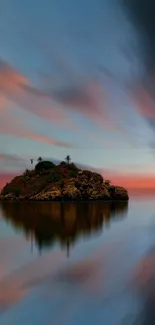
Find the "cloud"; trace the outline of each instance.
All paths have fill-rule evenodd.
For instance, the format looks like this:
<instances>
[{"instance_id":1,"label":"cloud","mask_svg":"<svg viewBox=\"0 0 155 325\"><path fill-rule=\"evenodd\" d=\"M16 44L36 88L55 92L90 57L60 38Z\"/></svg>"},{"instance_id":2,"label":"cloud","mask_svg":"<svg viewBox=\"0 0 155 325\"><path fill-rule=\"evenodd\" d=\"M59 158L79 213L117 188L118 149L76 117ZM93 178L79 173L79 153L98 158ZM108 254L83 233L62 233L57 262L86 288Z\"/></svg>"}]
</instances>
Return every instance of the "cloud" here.
<instances>
[{"instance_id":1,"label":"cloud","mask_svg":"<svg viewBox=\"0 0 155 325\"><path fill-rule=\"evenodd\" d=\"M9 160L10 161L15 161L13 162L19 161L19 160L23 162L25 159L19 156L15 155L7 154L3 153L2 155L0 152L0 161L4 161L4 162Z\"/></svg>"},{"instance_id":2,"label":"cloud","mask_svg":"<svg viewBox=\"0 0 155 325\"><path fill-rule=\"evenodd\" d=\"M69 148L73 147L74 146L70 143L66 143L65 141L58 140L54 138L44 136L44 135L33 131L29 129L24 127L20 121L14 118L13 113L11 115L11 112L6 110L0 113L0 134L5 135L10 135L22 138L24 138L39 142L46 143L55 146Z\"/></svg>"},{"instance_id":3,"label":"cloud","mask_svg":"<svg viewBox=\"0 0 155 325\"><path fill-rule=\"evenodd\" d=\"M99 80L95 78L83 80L55 88L52 88L50 84L46 85L46 89L36 87L27 79L19 73L8 64L2 60L0 60L0 75L1 73L0 90L1 95L6 101L5 106L8 100L8 104L9 106L9 101L14 103L21 109L23 109L55 124L67 127L71 131L78 133L83 134L97 143L105 147L105 144L102 137L99 137L95 134L91 134L76 121L76 115L79 115L87 119L97 127L101 131L116 133L120 134L132 145L128 135L128 131L121 121L121 117L116 119L109 106L109 97L108 92L99 81ZM56 145L64 146L64 143L52 141L49 139L44 139L40 136L31 134L23 129L23 130L19 132L21 136L33 138L37 141L45 142ZM75 116L75 120L70 117L70 113Z\"/></svg>"},{"instance_id":4,"label":"cloud","mask_svg":"<svg viewBox=\"0 0 155 325\"><path fill-rule=\"evenodd\" d=\"M146 73L152 71L150 70L155 69L155 64L154 60L155 54L155 40L154 36L155 24L154 14L155 6L154 0L122 0L122 2L130 20L135 28L137 33L139 37L138 42L139 40L139 48L138 55L139 53L139 58L143 63L143 64L146 69Z\"/></svg>"},{"instance_id":5,"label":"cloud","mask_svg":"<svg viewBox=\"0 0 155 325\"><path fill-rule=\"evenodd\" d=\"M28 85L22 85L22 88L27 92L31 94L35 94L39 98L50 98L60 104L64 111L75 113L80 115L88 119L92 122L98 127L102 130L115 132L124 134L124 128L113 118L113 114L111 114L109 102L109 96L108 92L98 80L88 79L90 80L82 81L82 79L80 83L73 83L69 85L55 89L51 89L41 90L35 88ZM87 133L79 127L80 126L75 124L73 127L74 131L83 132Z\"/></svg>"},{"instance_id":6,"label":"cloud","mask_svg":"<svg viewBox=\"0 0 155 325\"><path fill-rule=\"evenodd\" d=\"M10 90L10 92L21 84L27 84L28 82L26 78L16 71L7 63L3 60L0 59L0 90L3 94L4 91L4 94Z\"/></svg>"},{"instance_id":7,"label":"cloud","mask_svg":"<svg viewBox=\"0 0 155 325\"><path fill-rule=\"evenodd\" d=\"M136 94L137 100L137 107L140 113L145 118L149 120L150 119L155 119L155 103L153 99L149 94L145 88L141 87L138 92L138 89Z\"/></svg>"},{"instance_id":8,"label":"cloud","mask_svg":"<svg viewBox=\"0 0 155 325\"><path fill-rule=\"evenodd\" d=\"M139 86L135 87L135 89L132 93L132 95L134 106L139 114L141 115L146 122L148 126L150 129L150 139L148 143L149 148L150 146L151 152L152 153L154 153L154 134L153 134L155 131L155 98L153 98L145 87L141 84ZM145 135L145 139L147 136L148 135Z\"/></svg>"},{"instance_id":9,"label":"cloud","mask_svg":"<svg viewBox=\"0 0 155 325\"><path fill-rule=\"evenodd\" d=\"M6 102L5 98L1 96L1 93L0 95L0 110L4 109L6 104Z\"/></svg>"},{"instance_id":10,"label":"cloud","mask_svg":"<svg viewBox=\"0 0 155 325\"><path fill-rule=\"evenodd\" d=\"M95 79L91 79L84 81L82 80L77 83L72 83L64 86L58 87L56 89L49 86L45 89L35 87L30 81L15 70L7 63L0 59L0 95L7 100L15 103L18 107L54 123L68 127L75 130L77 126L70 117L69 112L74 112L90 119L102 129L115 131L119 131L115 123L111 120L109 112L108 101L108 95L101 84Z\"/></svg>"},{"instance_id":11,"label":"cloud","mask_svg":"<svg viewBox=\"0 0 155 325\"><path fill-rule=\"evenodd\" d=\"M136 57L137 63L135 66L132 64L133 60L130 60L131 70L132 68L132 74L136 73L137 70L139 70L139 77L134 79L131 84L130 93L131 97L134 101L134 105L138 112L144 119L147 123L151 130L155 131L155 36L154 38L155 22L154 16L155 10L155 4L154 0L119 0L120 3L123 4L123 9L130 26L132 26L134 31L133 36L134 41L135 39L135 46L136 47L132 46L132 50L135 57Z\"/></svg>"},{"instance_id":12,"label":"cloud","mask_svg":"<svg viewBox=\"0 0 155 325\"><path fill-rule=\"evenodd\" d=\"M67 114L63 112L63 110L54 103L48 97L38 90L33 87L28 79L14 69L7 63L4 60L0 59L0 108L4 104L4 100L13 102L20 108L40 117L46 119L51 122L66 126L72 125L71 120ZM29 91L25 90L29 89ZM40 92L40 97L39 95ZM2 99L2 104L1 102Z\"/></svg>"},{"instance_id":13,"label":"cloud","mask_svg":"<svg viewBox=\"0 0 155 325\"><path fill-rule=\"evenodd\" d=\"M99 90L100 85L98 84L92 84L88 82L88 84L84 85L71 85L58 90L53 91L52 95L53 97L64 105L71 106L69 107L81 109L84 114L93 115L94 115L94 117L98 110L98 102L100 99L99 92L100 88Z\"/></svg>"},{"instance_id":14,"label":"cloud","mask_svg":"<svg viewBox=\"0 0 155 325\"><path fill-rule=\"evenodd\" d=\"M60 87L56 89L44 89L46 90L40 89L40 90L36 88L26 84L21 85L21 88L25 90L26 92L35 96L39 98L48 98L57 102L62 105L63 109L65 109L77 112L88 117L99 121L103 117L105 117L105 107L102 106L103 102L102 93L103 91L100 83L96 81L88 80L85 82L81 81L80 83L73 83L66 86ZM104 95L104 101L106 96Z\"/></svg>"},{"instance_id":15,"label":"cloud","mask_svg":"<svg viewBox=\"0 0 155 325\"><path fill-rule=\"evenodd\" d=\"M155 4L154 0L120 0L123 4L124 11L127 15L125 16L129 19L130 25L131 23L135 30L134 36L136 39L136 51L138 62L136 68L138 68L139 63L141 66L140 77L138 81L147 92L150 98L151 96L154 101L155 99L155 59L154 61L155 55L155 36L154 38L155 22L154 16L155 8Z\"/></svg>"}]
</instances>

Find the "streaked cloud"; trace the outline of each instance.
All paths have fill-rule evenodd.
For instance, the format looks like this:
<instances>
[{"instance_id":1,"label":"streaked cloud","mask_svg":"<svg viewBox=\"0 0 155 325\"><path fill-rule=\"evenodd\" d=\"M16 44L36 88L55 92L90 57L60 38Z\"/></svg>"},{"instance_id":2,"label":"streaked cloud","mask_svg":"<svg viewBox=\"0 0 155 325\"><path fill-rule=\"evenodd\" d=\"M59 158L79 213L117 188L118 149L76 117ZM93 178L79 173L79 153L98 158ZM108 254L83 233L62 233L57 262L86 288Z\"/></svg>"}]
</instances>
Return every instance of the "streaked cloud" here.
<instances>
[{"instance_id":1,"label":"streaked cloud","mask_svg":"<svg viewBox=\"0 0 155 325\"><path fill-rule=\"evenodd\" d=\"M7 100L16 104L20 108L40 117L51 121L52 123L56 123L65 126L69 126L71 123L69 117L63 111L56 103L52 103L42 92L38 99L39 91L34 89L29 80L17 71L6 62L0 58L0 94L3 101ZM27 87L29 90L29 92L26 91ZM32 86L33 91L30 90ZM0 105L4 104L4 102Z\"/></svg>"},{"instance_id":2,"label":"streaked cloud","mask_svg":"<svg viewBox=\"0 0 155 325\"><path fill-rule=\"evenodd\" d=\"M69 153L75 161L87 164L87 159L94 167L101 166L115 170L117 157L119 156L118 147L121 151L120 161L124 160L121 169L132 174L133 170L133 157L142 161L151 160L153 155L147 156L146 152L139 150L143 148L154 149L153 133L155 129L154 88L155 83L154 60L155 47L154 35L153 0L118 0L92 1L90 5L88 0L84 9L82 1L68 1L67 5L61 0L60 2L54 1L52 5L48 0L43 12L39 1L37 7L28 0L25 7L25 3L10 2L8 7L3 0L1 8L3 12L0 29L1 40L0 77L0 133L5 142L1 144L0 151L4 152L7 143L6 153L12 152L11 138L13 135L13 146L15 151L16 139L20 139L19 157L22 150L22 141L27 145L26 152L32 152L36 143L36 151L48 156L48 147L39 144L46 143L55 146L54 157L59 158L64 155L63 148L72 148ZM137 150L136 157L133 148ZM128 170L124 165L128 163ZM31 15L27 14L31 9ZM19 109L20 120L17 111Z\"/></svg>"},{"instance_id":3,"label":"streaked cloud","mask_svg":"<svg viewBox=\"0 0 155 325\"><path fill-rule=\"evenodd\" d=\"M116 132L121 132L117 125L111 118L109 113L108 98L108 94L98 80L89 79L85 81L84 80L59 87L54 88L49 84L47 89L35 87L29 80L1 59L0 62L0 92L4 99L8 100L16 104L20 108L25 110L51 122L60 125L68 127L75 130L77 126L75 121L70 117L69 112L76 113L88 118L102 129L115 131Z\"/></svg>"},{"instance_id":4,"label":"streaked cloud","mask_svg":"<svg viewBox=\"0 0 155 325\"><path fill-rule=\"evenodd\" d=\"M138 52L137 54L139 59L142 63L144 68L144 73L145 77L149 76L151 72L155 71L155 63L154 59L155 55L155 43L154 32L155 28L154 9L155 9L154 4L154 0L121 0L120 2L125 5L124 6L123 8L125 12L126 10L126 17L131 20L130 21L135 29L136 37L137 38L138 36Z\"/></svg>"},{"instance_id":5,"label":"streaked cloud","mask_svg":"<svg viewBox=\"0 0 155 325\"><path fill-rule=\"evenodd\" d=\"M24 123L22 123L22 121L14 117L13 112L5 110L0 113L0 134L5 135L15 136L20 138L24 138L39 142L46 143L55 146L68 148L72 147L72 145L63 141L58 140L54 138L45 136L44 135L33 131L24 125Z\"/></svg>"}]
</instances>

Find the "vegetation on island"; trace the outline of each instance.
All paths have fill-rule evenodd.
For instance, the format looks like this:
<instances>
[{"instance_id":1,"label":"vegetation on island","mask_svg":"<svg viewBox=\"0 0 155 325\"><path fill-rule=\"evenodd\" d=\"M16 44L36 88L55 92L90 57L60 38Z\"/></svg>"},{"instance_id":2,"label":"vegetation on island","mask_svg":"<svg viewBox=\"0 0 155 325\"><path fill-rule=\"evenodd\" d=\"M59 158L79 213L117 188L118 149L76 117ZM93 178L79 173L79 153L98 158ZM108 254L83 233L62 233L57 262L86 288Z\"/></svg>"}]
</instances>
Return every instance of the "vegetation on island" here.
<instances>
[{"instance_id":1,"label":"vegetation on island","mask_svg":"<svg viewBox=\"0 0 155 325\"><path fill-rule=\"evenodd\" d=\"M56 200L60 201L73 200L122 200L128 200L128 195L127 190L122 187L112 185L109 180L104 180L100 174L87 170L80 169L71 161L71 157L67 155L64 161L60 161L59 165L47 160L43 160L40 156L38 159L34 169L33 167L34 159L29 159L32 166L32 170L27 170L21 175L14 178L11 182L6 184L1 193L0 200L26 200L24 199L44 201Z\"/></svg>"}]
</instances>

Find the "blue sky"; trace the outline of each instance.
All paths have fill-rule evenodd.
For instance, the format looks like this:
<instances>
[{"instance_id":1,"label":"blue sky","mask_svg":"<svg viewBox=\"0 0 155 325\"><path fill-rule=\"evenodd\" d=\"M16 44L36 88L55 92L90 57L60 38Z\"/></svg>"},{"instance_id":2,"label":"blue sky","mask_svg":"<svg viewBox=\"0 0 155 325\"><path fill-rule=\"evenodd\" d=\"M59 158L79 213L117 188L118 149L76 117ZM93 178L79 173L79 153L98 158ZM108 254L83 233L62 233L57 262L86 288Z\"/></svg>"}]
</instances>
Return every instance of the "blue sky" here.
<instances>
[{"instance_id":1,"label":"blue sky","mask_svg":"<svg viewBox=\"0 0 155 325\"><path fill-rule=\"evenodd\" d=\"M0 161L0 171L18 170L20 166L25 168L22 161L17 164L11 160L11 156L26 157L29 165L29 157L37 158L38 156L62 159L68 154L77 162L98 168L127 173L137 172L147 173L154 172L154 149L150 145L154 135L154 131L148 120L144 107L141 111L142 102L138 102L138 109L133 93L137 86L141 87L140 80L146 70L143 63L136 54L136 50L140 48L137 32L125 17L122 9L117 0L26 0L1 0L0 5L0 155L4 157Z\"/></svg>"}]
</instances>

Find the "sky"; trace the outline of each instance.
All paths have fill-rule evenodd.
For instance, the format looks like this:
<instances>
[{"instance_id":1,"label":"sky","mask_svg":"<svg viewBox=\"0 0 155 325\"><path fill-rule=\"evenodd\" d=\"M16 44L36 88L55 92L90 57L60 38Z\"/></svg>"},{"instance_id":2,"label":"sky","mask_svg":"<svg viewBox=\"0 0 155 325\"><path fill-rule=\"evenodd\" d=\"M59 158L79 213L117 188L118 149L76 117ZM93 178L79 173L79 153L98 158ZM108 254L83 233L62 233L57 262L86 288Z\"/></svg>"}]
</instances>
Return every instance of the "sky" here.
<instances>
[{"instance_id":1,"label":"sky","mask_svg":"<svg viewBox=\"0 0 155 325\"><path fill-rule=\"evenodd\" d=\"M155 104L154 93L155 43L154 36L155 24L154 19L155 5L152 0L53 0L0 0L0 188L11 178L27 168L31 168L30 163L31 157L36 162L39 155L44 159L64 160L65 156L69 154L74 162L93 168L102 173L104 177L128 188L155 188L155 136Z\"/></svg>"}]
</instances>

